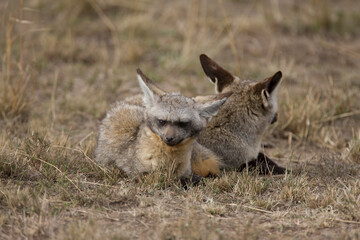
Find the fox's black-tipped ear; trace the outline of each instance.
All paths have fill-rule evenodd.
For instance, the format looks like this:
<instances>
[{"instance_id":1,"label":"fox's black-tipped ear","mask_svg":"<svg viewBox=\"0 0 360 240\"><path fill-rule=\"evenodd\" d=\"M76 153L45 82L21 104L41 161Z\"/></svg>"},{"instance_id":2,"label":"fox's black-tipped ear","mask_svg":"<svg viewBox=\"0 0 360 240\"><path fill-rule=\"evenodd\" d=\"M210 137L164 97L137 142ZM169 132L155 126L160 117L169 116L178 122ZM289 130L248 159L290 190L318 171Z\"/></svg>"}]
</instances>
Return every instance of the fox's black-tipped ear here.
<instances>
[{"instance_id":1,"label":"fox's black-tipped ear","mask_svg":"<svg viewBox=\"0 0 360 240\"><path fill-rule=\"evenodd\" d=\"M233 75L224 69L206 55L201 53L200 58L200 62L205 73L215 85L216 92L221 93L225 87L233 82L235 78Z\"/></svg>"},{"instance_id":2,"label":"fox's black-tipped ear","mask_svg":"<svg viewBox=\"0 0 360 240\"><path fill-rule=\"evenodd\" d=\"M143 92L143 101L146 106L149 106L153 104L156 99L157 96L160 96L165 94L166 92L157 87L138 67L136 70L137 71L137 75L140 87Z\"/></svg>"},{"instance_id":3,"label":"fox's black-tipped ear","mask_svg":"<svg viewBox=\"0 0 360 240\"><path fill-rule=\"evenodd\" d=\"M267 87L267 90L270 94L276 89L280 82L282 77L282 73L283 72L279 71L277 72L271 77Z\"/></svg>"},{"instance_id":4,"label":"fox's black-tipped ear","mask_svg":"<svg viewBox=\"0 0 360 240\"><path fill-rule=\"evenodd\" d=\"M267 107L269 104L269 98L276 96L278 86L281 81L282 76L282 72L280 71L278 71L271 77L259 82L254 85L254 88L255 94L261 94L264 106Z\"/></svg>"},{"instance_id":5,"label":"fox's black-tipped ear","mask_svg":"<svg viewBox=\"0 0 360 240\"><path fill-rule=\"evenodd\" d=\"M217 95L199 96L192 98L199 104L200 114L201 116L207 119L208 119L216 115L220 108L225 102L233 93L234 92L225 92L227 93L215 94Z\"/></svg>"},{"instance_id":6,"label":"fox's black-tipped ear","mask_svg":"<svg viewBox=\"0 0 360 240\"><path fill-rule=\"evenodd\" d=\"M278 86L281 80L282 76L282 72L281 71L277 71L272 77L267 78L262 81L258 82L254 87L256 92L261 93L262 90L266 90L268 94L270 94L271 95Z\"/></svg>"}]
</instances>

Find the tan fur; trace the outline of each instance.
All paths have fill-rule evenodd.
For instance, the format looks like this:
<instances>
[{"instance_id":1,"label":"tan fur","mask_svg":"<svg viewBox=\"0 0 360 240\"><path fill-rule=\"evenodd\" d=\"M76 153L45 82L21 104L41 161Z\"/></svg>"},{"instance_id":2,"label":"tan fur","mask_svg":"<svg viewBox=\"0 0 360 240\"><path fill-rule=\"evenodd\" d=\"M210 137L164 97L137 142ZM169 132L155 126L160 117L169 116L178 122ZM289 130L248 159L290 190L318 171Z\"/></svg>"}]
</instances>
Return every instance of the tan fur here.
<instances>
[{"instance_id":1,"label":"tan fur","mask_svg":"<svg viewBox=\"0 0 360 240\"><path fill-rule=\"evenodd\" d=\"M187 139L181 143L175 146L168 146L161 140L159 136L155 134L147 127L145 127L142 134L140 135L137 147L136 148L137 155L140 163L145 166L149 169L156 170L162 167L167 170L167 176L173 176L177 177L191 174L187 171L189 171L190 165L191 153L195 139Z\"/></svg>"},{"instance_id":2,"label":"tan fur","mask_svg":"<svg viewBox=\"0 0 360 240\"><path fill-rule=\"evenodd\" d=\"M215 153L196 142L194 145L194 147L191 160L191 164L192 170L194 173L199 175L203 177L206 177L210 175L219 175L220 171L221 160Z\"/></svg>"}]
</instances>

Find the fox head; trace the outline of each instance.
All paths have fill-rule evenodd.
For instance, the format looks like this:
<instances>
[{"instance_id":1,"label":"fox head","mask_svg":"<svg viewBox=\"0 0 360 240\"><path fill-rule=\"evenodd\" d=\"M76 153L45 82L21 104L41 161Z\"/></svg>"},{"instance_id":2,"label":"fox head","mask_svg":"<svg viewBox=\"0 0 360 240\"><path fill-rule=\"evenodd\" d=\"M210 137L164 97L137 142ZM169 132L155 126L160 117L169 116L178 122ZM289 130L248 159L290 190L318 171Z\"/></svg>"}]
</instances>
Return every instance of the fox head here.
<instances>
[{"instance_id":1,"label":"fox head","mask_svg":"<svg viewBox=\"0 0 360 240\"><path fill-rule=\"evenodd\" d=\"M215 116L221 106L232 93L230 92L214 95L204 96L200 96L192 98L186 97L178 93L169 93L162 90L153 84L151 80L142 73L140 69L137 70L139 84L143 93L143 103L145 107L145 122L152 132L159 136L163 142L169 146L175 146L189 139L195 138L199 134L201 130L205 128L208 121L214 116Z\"/></svg>"},{"instance_id":2,"label":"fox head","mask_svg":"<svg viewBox=\"0 0 360 240\"><path fill-rule=\"evenodd\" d=\"M200 55L200 62L205 73L209 78L214 85L215 83L215 92L220 93L227 91L233 91L234 95L226 102L228 102L227 106L233 106L232 111L236 111L240 109L241 114L248 114L247 119L251 119L254 128L258 128L260 131L265 129L265 127L273 123L277 120L277 112L278 108L277 101L277 92L282 76L281 71L276 72L274 75L261 81L257 82L242 80L225 70L214 61L204 54ZM246 117L242 116L242 120Z\"/></svg>"}]
</instances>

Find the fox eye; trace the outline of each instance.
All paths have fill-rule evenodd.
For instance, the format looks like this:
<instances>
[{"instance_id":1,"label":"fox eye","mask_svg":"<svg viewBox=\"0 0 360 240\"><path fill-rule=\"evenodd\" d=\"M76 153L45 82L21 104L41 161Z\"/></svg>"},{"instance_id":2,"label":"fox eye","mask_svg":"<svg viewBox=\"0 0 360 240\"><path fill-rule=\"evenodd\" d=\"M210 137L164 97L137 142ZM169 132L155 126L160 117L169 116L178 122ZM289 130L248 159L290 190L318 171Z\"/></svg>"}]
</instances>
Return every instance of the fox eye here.
<instances>
[{"instance_id":1,"label":"fox eye","mask_svg":"<svg viewBox=\"0 0 360 240\"><path fill-rule=\"evenodd\" d=\"M164 126L166 124L166 120L158 119L158 123L160 126Z\"/></svg>"},{"instance_id":2,"label":"fox eye","mask_svg":"<svg viewBox=\"0 0 360 240\"><path fill-rule=\"evenodd\" d=\"M185 128L191 123L189 122L179 122L178 124L180 128Z\"/></svg>"}]
</instances>

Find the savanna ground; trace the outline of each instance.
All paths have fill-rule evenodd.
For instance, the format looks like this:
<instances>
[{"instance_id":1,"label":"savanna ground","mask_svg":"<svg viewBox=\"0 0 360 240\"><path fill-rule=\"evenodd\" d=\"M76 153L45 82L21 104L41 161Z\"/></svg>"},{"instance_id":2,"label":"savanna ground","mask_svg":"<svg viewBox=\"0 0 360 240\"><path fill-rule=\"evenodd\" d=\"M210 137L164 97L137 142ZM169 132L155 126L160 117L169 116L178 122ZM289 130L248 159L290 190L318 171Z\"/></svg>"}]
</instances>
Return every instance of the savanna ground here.
<instances>
[{"instance_id":1,"label":"savanna ground","mask_svg":"<svg viewBox=\"0 0 360 240\"><path fill-rule=\"evenodd\" d=\"M271 239L307 238L360 239L360 229L360 1L277 1L236 1L216 0L210 1L88 0L64 1L28 0L1 0L0 5L0 52L1 56L0 97L0 239L131 239L135 238L158 239ZM260 176L255 173L237 172L225 172L218 178L206 179L203 185L184 190L178 182L169 183L155 177L145 177L136 181L125 177L116 169L105 169L93 162L98 124L110 104L117 100L140 92L136 79L135 68L139 67L164 89L178 91L190 96L213 92L213 87L203 74L198 58L200 53L205 53L242 78L260 80L282 70L284 78L279 91L279 120L268 131L263 142L274 147L262 149L282 165L288 167L291 173L281 176Z\"/></svg>"}]
</instances>

